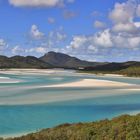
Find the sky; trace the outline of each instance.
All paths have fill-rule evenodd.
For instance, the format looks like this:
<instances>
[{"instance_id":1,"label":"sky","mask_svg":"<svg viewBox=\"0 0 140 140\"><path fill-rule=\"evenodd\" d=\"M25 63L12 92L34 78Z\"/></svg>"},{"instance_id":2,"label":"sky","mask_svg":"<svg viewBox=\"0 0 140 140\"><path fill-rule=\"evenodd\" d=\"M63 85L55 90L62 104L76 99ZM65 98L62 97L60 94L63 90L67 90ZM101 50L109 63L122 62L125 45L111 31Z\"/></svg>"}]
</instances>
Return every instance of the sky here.
<instances>
[{"instance_id":1,"label":"sky","mask_svg":"<svg viewBox=\"0 0 140 140\"><path fill-rule=\"evenodd\" d=\"M140 61L140 0L0 0L0 55L12 56L17 55L21 55L25 56L30 55L34 56L39 57L50 51L65 53L79 58L84 60L105 62L106 61L111 62L134 61L132 60Z\"/></svg>"}]
</instances>

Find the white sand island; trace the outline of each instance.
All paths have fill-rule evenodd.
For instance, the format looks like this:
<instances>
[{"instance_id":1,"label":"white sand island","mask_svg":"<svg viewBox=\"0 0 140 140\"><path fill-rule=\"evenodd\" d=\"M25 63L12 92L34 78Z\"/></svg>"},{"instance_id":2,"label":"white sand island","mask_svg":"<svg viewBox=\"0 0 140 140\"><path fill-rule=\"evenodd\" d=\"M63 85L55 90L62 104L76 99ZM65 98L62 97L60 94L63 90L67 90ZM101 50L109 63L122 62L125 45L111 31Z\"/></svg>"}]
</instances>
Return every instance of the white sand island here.
<instances>
[{"instance_id":1,"label":"white sand island","mask_svg":"<svg viewBox=\"0 0 140 140\"><path fill-rule=\"evenodd\" d=\"M18 83L21 82L15 79L12 79L8 77L0 77L0 83Z\"/></svg>"},{"instance_id":2,"label":"white sand island","mask_svg":"<svg viewBox=\"0 0 140 140\"><path fill-rule=\"evenodd\" d=\"M120 82L102 79L103 76L98 79L98 75L96 78L94 76L87 74L89 75L85 77L85 73L84 75L75 73L76 72L61 70L62 69L57 70L55 69L51 70L29 69L12 69L8 70L4 70L0 71L1 75L0 82L4 83L5 82L9 83L14 82L16 82L15 83L20 81L20 85L16 86L7 85L6 87L0 87L1 93L0 104L3 105L28 104L32 104L56 102L71 100L83 99L88 98L100 97L113 95L126 94L132 93L132 91L140 91L140 85L138 84L130 84L126 82ZM45 75L47 80L47 76L53 76L50 78L55 79L60 79L60 82L54 83L48 83L43 81L43 83L34 84L34 82L33 83L28 85L24 84L22 86L22 79L21 81L17 79L9 78L6 74L14 75L18 75L19 79L21 74L23 78L25 74L25 83L29 81L34 81L34 79L36 79L36 75ZM76 76L78 80L74 81L61 81L62 76L66 76ZM26 79L27 75L31 75L29 74L33 74L32 76ZM79 90L73 90L73 88L77 89ZM64 88L69 88L68 90ZM81 77L80 79L77 77Z\"/></svg>"},{"instance_id":3,"label":"white sand island","mask_svg":"<svg viewBox=\"0 0 140 140\"><path fill-rule=\"evenodd\" d=\"M126 87L130 86L134 85L133 86L135 85L121 82L110 81L106 80L90 79L84 79L79 81L68 83L60 84L45 86L43 87L51 87L56 88L60 87L58 88L65 87L85 87L83 88L88 87L121 87L128 86Z\"/></svg>"}]
</instances>

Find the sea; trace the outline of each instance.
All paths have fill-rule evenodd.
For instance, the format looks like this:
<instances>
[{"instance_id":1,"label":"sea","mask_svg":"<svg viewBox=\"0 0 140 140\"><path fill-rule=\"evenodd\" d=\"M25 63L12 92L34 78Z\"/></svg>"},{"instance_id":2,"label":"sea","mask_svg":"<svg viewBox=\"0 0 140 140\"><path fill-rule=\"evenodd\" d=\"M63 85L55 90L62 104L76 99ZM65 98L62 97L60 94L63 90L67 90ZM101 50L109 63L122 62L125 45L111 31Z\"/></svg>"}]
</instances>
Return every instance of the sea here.
<instances>
[{"instance_id":1,"label":"sea","mask_svg":"<svg viewBox=\"0 0 140 140\"><path fill-rule=\"evenodd\" d=\"M128 83L136 85L140 87L140 78L134 78L119 76L108 76L85 74L80 74L73 71L65 71L61 72L56 72L44 74L32 74L28 73L18 74L0 74L1 79L2 78L14 80L19 82L4 82L0 81L0 137L5 137L18 136L29 133L34 132L40 131L41 129L53 127L61 124L68 123L89 122L98 121L102 119L110 119L124 114L128 114L132 115L140 113L140 90L132 90L125 87L118 88L112 87L107 88L101 87L94 88L76 87L50 88L49 85L53 85L73 82L82 80L83 79L93 79L114 81ZM47 85L47 87L44 86Z\"/></svg>"}]
</instances>

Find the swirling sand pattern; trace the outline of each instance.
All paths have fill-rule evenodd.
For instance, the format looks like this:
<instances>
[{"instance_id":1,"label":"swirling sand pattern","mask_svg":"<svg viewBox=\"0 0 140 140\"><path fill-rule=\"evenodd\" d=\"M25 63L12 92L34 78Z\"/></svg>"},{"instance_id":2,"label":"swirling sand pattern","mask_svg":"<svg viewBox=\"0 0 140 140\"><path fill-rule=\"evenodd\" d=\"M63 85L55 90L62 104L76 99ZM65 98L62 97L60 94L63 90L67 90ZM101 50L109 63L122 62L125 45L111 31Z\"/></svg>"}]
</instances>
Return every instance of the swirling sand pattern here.
<instances>
[{"instance_id":1,"label":"swirling sand pattern","mask_svg":"<svg viewBox=\"0 0 140 140\"><path fill-rule=\"evenodd\" d=\"M70 71L52 71L54 72L49 71L49 73L43 72L35 74L35 72L31 73L18 71L18 73L14 72L6 74L2 73L0 76L0 95L0 132L0 136L5 136L16 135L35 131L39 129L50 127L63 123L70 122L70 123L77 122L84 122L97 120L107 118L111 118L117 115L128 113L133 114L137 112L138 113L140 109L140 102L139 104L140 96L139 92L140 86L140 78L130 78L118 76L100 76L80 74L74 73ZM83 80L86 79L90 82L92 81L93 86L76 86L76 82L79 84ZM106 82L106 80L115 84L104 87L102 81ZM3 79L10 80L9 82L3 82ZM96 82L96 86L94 86L94 82ZM86 85L86 83L83 84Z\"/></svg>"}]
</instances>

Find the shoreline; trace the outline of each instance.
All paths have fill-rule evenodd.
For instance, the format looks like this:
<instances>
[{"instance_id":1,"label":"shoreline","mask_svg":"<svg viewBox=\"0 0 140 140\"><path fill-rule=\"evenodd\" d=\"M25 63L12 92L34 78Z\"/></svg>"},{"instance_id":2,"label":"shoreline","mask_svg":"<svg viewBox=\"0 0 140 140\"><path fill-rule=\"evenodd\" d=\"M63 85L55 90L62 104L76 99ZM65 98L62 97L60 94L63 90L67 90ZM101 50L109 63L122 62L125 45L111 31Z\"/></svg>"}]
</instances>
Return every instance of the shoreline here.
<instances>
[{"instance_id":1,"label":"shoreline","mask_svg":"<svg viewBox=\"0 0 140 140\"><path fill-rule=\"evenodd\" d=\"M92 88L97 87L104 87L102 88L107 87L125 87L123 86L128 87L135 86L134 84L130 84L122 82L118 82L106 80L90 79L84 79L79 81L67 83L62 84L58 84L46 86L41 86L41 87L56 88L62 88L60 87L68 88L75 87L77 88L82 87L87 88L85 87L89 88L94 87Z\"/></svg>"},{"instance_id":2,"label":"shoreline","mask_svg":"<svg viewBox=\"0 0 140 140\"><path fill-rule=\"evenodd\" d=\"M10 84L15 83L20 83L22 81L14 79L7 77L0 77L0 84L8 84L12 83Z\"/></svg>"},{"instance_id":3,"label":"shoreline","mask_svg":"<svg viewBox=\"0 0 140 140\"><path fill-rule=\"evenodd\" d=\"M136 76L130 76L121 74L113 73L114 74L110 73L99 73L101 72L97 73L87 72L75 70L74 69L70 69L56 68L43 69L39 69L23 68L19 69L21 68L11 68L7 69L0 69L0 74L38 74L42 75L47 74L51 74L59 72L59 73L63 72L62 73L67 71L68 72L79 74L86 75L92 75L101 76L114 77L118 77L133 78L140 78L138 75L138 77Z\"/></svg>"},{"instance_id":4,"label":"shoreline","mask_svg":"<svg viewBox=\"0 0 140 140\"><path fill-rule=\"evenodd\" d=\"M92 80L90 77L86 78L83 77L83 79L76 80L72 82L60 83L48 85L47 84L41 85L29 86L24 89L24 87L23 86L23 90L32 90L32 89L36 90L40 90L40 89L48 91L46 95L45 92L44 92L36 94L31 94L23 96L18 96L15 98L8 98L2 99L0 104L3 105L21 105L36 104L49 103L66 101L73 100L83 99L100 97L114 95L127 94L125 93L129 94L132 91L140 91L140 87L139 84L129 84L129 83L113 81L109 80L105 80L97 79L93 77ZM25 73L32 74L27 72L36 72L36 70L39 74L43 74L40 72L44 71L43 72L48 75L53 74L59 74L59 72L61 73L60 75L65 72L65 70L56 69L47 71L47 70L33 69L23 69L19 71L19 69L13 69L9 72L14 74L18 72L22 73L24 75ZM75 93L71 93L68 91L67 93L61 92L59 92L59 91L67 89L67 88L72 89L85 88L87 91L89 88L89 92L85 94L84 93L80 93L77 91L73 92ZM54 92L54 94L51 94L51 89L55 89L53 90L58 91L59 95ZM66 70L68 76L70 73L76 74L76 76L79 76L79 74L75 73L72 71L69 73ZM5 74L8 71L4 71ZM9 80L8 77L7 80Z\"/></svg>"},{"instance_id":5,"label":"shoreline","mask_svg":"<svg viewBox=\"0 0 140 140\"><path fill-rule=\"evenodd\" d=\"M66 83L56 84L52 85L36 86L35 89L38 88L46 88L46 90L50 88L73 88L93 88L93 92L94 91L94 88L111 88L108 90L112 90L113 88L113 92L109 93L105 92L106 93L102 92L106 90L107 89L103 89L103 91L95 93L94 92L83 94L84 93L73 93L69 95L69 94L57 94L46 96L43 94L34 95L28 96L24 99L25 98L19 98L18 102L21 103L19 102L26 103L21 105L27 105L29 104L27 103L34 104L51 103L56 102L60 102L72 100L77 100L91 98L101 97L113 95L130 94L131 91L140 91L140 86L135 84L131 84L123 82L119 82L108 80L90 79L90 78L88 79L84 79L77 81ZM65 70L55 70L57 69L49 70L31 69L15 69L13 70L8 70L9 74L13 73L14 74L37 74L51 74L65 72ZM30 133L35 133L39 131L35 131L31 132L29 130L29 132L13 134L7 134L0 136L1 137L5 138L16 137L24 136ZM120 77L120 75L109 74L105 74L105 76L113 76ZM10 78L1 76L0 79L0 81L4 79L10 80ZM128 114L132 115L130 114L136 115L134 114L139 112L140 111L133 112L133 111L128 113ZM4 71L4 75L6 72L8 71ZM11 100L11 104L8 105L12 105L12 101ZM21 104L13 104L15 105L19 105ZM117 92L119 91L124 91L122 92ZM18 99L17 97L16 101ZM74 71L69 71L72 72ZM101 75L96 75L99 76ZM0 72L1 74L1 70Z\"/></svg>"},{"instance_id":6,"label":"shoreline","mask_svg":"<svg viewBox=\"0 0 140 140\"><path fill-rule=\"evenodd\" d=\"M14 68L10 68L8 69L0 69L0 74L15 74L19 75L18 74L22 75L26 74L29 75L29 74L33 75L37 74L41 75L45 75L57 73L63 73L65 72L74 73L78 75L93 75L103 77L101 76L106 77L114 77L118 78L116 77L120 78L118 77L133 78L140 79L140 77L132 76L131 76L120 74L104 73L95 73L89 72L79 71L71 69L56 68L48 69L32 69L28 68L30 69L26 68L28 69L24 68L26 69L20 68L22 69Z\"/></svg>"},{"instance_id":7,"label":"shoreline","mask_svg":"<svg viewBox=\"0 0 140 140\"><path fill-rule=\"evenodd\" d=\"M80 124L78 122L72 123L70 123L66 122L66 123L55 125L57 126L43 128L39 130L30 131L26 132L11 134L0 135L0 138L4 139L2 140L14 139L22 137L25 137L32 134L37 134L44 130L48 129L52 129L57 127L62 126L68 123L68 124L72 125L75 124L73 125ZM121 114L123 113L121 113L115 116L110 118L105 118L108 119L110 121L117 118L118 117L129 115L131 117L133 117L139 115L139 113L140 111L132 111L130 112ZM92 121L86 122L82 122L82 124L84 124L89 123L87 124L94 122L100 123L99 122L104 120L105 119L100 119L95 121L90 122Z\"/></svg>"}]
</instances>

